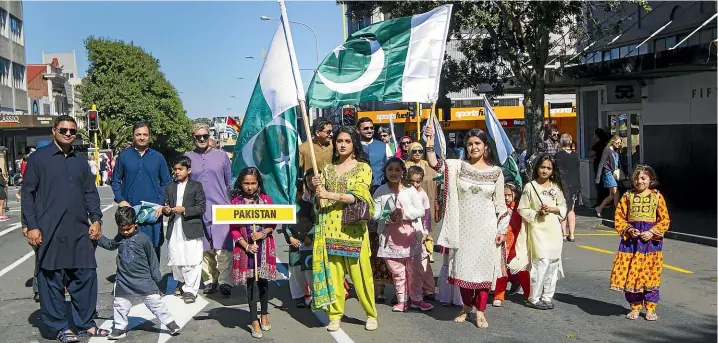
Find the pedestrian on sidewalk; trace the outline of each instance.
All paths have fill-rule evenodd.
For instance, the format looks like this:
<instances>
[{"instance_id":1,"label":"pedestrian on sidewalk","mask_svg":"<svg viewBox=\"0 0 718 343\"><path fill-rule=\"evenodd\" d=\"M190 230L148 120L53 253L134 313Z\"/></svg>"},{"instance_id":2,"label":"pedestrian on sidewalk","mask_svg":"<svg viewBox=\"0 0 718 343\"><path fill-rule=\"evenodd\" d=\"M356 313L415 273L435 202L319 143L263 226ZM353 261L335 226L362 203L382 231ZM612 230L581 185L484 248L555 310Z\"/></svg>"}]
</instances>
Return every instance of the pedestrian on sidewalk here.
<instances>
[{"instance_id":1,"label":"pedestrian on sidewalk","mask_svg":"<svg viewBox=\"0 0 718 343\"><path fill-rule=\"evenodd\" d=\"M173 295L182 297L186 304L195 303L201 282L203 245L202 240L205 234L203 216L206 210L205 194L201 183L188 179L192 171L192 162L187 156L181 156L174 164L175 181L167 186L164 197L164 206L159 209L168 219L168 225L166 237L168 244L168 266L171 266L174 278L178 283Z\"/></svg>"},{"instance_id":2,"label":"pedestrian on sidewalk","mask_svg":"<svg viewBox=\"0 0 718 343\"><path fill-rule=\"evenodd\" d=\"M618 181L622 179L623 172L620 165L620 158L619 153L622 143L620 136L612 136L603 152L599 166L599 171L596 176L595 181L597 184L602 178L604 188L609 189L610 194L602 201L596 209L596 213L599 218L602 216L602 209L612 203L615 208L618 205L619 199Z\"/></svg>"},{"instance_id":3,"label":"pedestrian on sidewalk","mask_svg":"<svg viewBox=\"0 0 718 343\"><path fill-rule=\"evenodd\" d=\"M509 215L509 226L503 248L502 255L505 276L503 275L497 279L492 306L497 307L502 307L508 282L511 281L512 285L509 294L515 294L520 287L523 291L524 298L528 299L530 294L529 270L530 264L527 245L527 233L521 217L517 209L518 205L515 201L520 198L517 186L513 183L507 182L504 188L504 196Z\"/></svg>"},{"instance_id":4,"label":"pedestrian on sidewalk","mask_svg":"<svg viewBox=\"0 0 718 343\"><path fill-rule=\"evenodd\" d=\"M0 167L0 222L8 221L9 219L5 214L5 203L7 199L8 190L8 184L2 169Z\"/></svg>"},{"instance_id":5,"label":"pedestrian on sidewalk","mask_svg":"<svg viewBox=\"0 0 718 343\"><path fill-rule=\"evenodd\" d=\"M242 284L246 285L251 324L251 335L255 338L262 338L262 331L271 331L271 324L268 317L269 282L276 279L276 257L275 242L272 234L276 225L239 225L231 224L230 228L232 237L235 243L233 269L233 274L236 284ZM247 167L240 171L231 195L233 204L239 205L250 204L273 204L272 199L264 193L261 173L256 167ZM258 292L261 312L258 319L257 312L257 301L255 288Z\"/></svg>"},{"instance_id":6,"label":"pedestrian on sidewalk","mask_svg":"<svg viewBox=\"0 0 718 343\"><path fill-rule=\"evenodd\" d=\"M227 297L231 296L232 288L232 256L233 244L228 224L215 224L212 219L213 205L230 205L229 191L232 187L232 176L231 163L227 155L224 151L211 148L209 143L210 137L208 124L199 123L194 125L193 138L195 149L184 154L191 159L193 168L190 179L201 183L206 197L206 205L207 209L204 213L203 219L205 227L205 235L203 235L203 245L202 278L205 286L203 294L212 294L219 291L222 296Z\"/></svg>"},{"instance_id":7,"label":"pedestrian on sidewalk","mask_svg":"<svg viewBox=\"0 0 718 343\"><path fill-rule=\"evenodd\" d=\"M532 181L524 187L523 193L518 208L521 217L525 220L528 234L528 244L531 258L530 281L530 295L527 302L528 306L539 310L553 309L554 305L552 301L558 279L563 278L561 255L563 242L560 221L564 219L566 214L566 201L563 195L561 175L554 157L548 154L544 154L538 157Z\"/></svg>"},{"instance_id":8,"label":"pedestrian on sidewalk","mask_svg":"<svg viewBox=\"0 0 718 343\"><path fill-rule=\"evenodd\" d=\"M100 198L85 157L74 151L72 146L77 134L77 123L72 116L62 115L55 118L52 131L54 139L53 143L38 150L29 157L21 192L23 222L28 227L27 240L30 245L37 246L38 286L43 323L53 338L61 342L79 342L78 336L105 337L110 332L99 328L95 322L98 285L96 270L95 248L91 240L100 238L102 213L100 209ZM66 317L65 288L63 274L68 276L67 290L72 300L74 326L80 330L76 335L71 329Z\"/></svg>"},{"instance_id":9,"label":"pedestrian on sidewalk","mask_svg":"<svg viewBox=\"0 0 718 343\"><path fill-rule=\"evenodd\" d=\"M661 274L663 266L663 256L662 249L664 233L669 229L670 221L664 196L655 189L658 184L657 175L652 167L645 165L638 165L632 175L633 189L622 196L615 213L615 228L621 237L617 254L614 261L610 281L610 290L623 291L631 309L627 315L627 319L636 320L645 305L646 311L645 319L649 321L657 320L656 308L659 301L659 291Z\"/></svg>"},{"instance_id":10,"label":"pedestrian on sidewalk","mask_svg":"<svg viewBox=\"0 0 718 343\"><path fill-rule=\"evenodd\" d=\"M115 219L119 232L112 240L102 235L97 242L100 247L111 251L119 249L116 260L117 268L114 287L113 320L113 328L107 339L112 340L118 340L127 336L129 321L128 315L132 307L132 303L141 299L147 307L168 329L170 334L174 336L179 334L180 328L174 320L162 298L158 283L162 280L162 276L152 243L147 235L137 230L137 218L133 207L120 207L115 214Z\"/></svg>"},{"instance_id":11,"label":"pedestrian on sidewalk","mask_svg":"<svg viewBox=\"0 0 718 343\"><path fill-rule=\"evenodd\" d=\"M114 199L120 207L141 205L142 201L158 204L163 204L165 188L171 181L167 162L161 153L149 147L150 139L150 129L148 125L142 122L138 122L133 125L133 142L131 147L125 149L119 153L117 161L113 171L112 182L112 188L114 195ZM153 242L158 260L160 260L160 248L164 242L162 231L163 222L161 216L154 222L148 222L138 226L139 230L148 235Z\"/></svg>"},{"instance_id":12,"label":"pedestrian on sidewalk","mask_svg":"<svg viewBox=\"0 0 718 343\"><path fill-rule=\"evenodd\" d=\"M560 139L561 145L561 150L554 155L564 183L563 187L564 193L564 197L567 203L567 214L565 219L561 221L561 228L565 241L574 242L575 238L574 234L576 225L575 206L582 204L581 190L580 163L577 153L572 150L572 138L570 134L563 134Z\"/></svg>"},{"instance_id":13,"label":"pedestrian on sidewalk","mask_svg":"<svg viewBox=\"0 0 718 343\"><path fill-rule=\"evenodd\" d=\"M423 271L421 257L423 251L424 233L422 220L426 214L419 191L411 183L411 179L402 160L396 157L391 157L383 169L383 178L384 184L378 188L374 194L374 219L378 224L379 241L377 257L384 259L392 275L398 302L391 310L395 312L405 312L409 307L427 311L433 309L433 305L423 300ZM414 167L414 172L419 172L423 177L423 170L419 167Z\"/></svg>"}]
</instances>

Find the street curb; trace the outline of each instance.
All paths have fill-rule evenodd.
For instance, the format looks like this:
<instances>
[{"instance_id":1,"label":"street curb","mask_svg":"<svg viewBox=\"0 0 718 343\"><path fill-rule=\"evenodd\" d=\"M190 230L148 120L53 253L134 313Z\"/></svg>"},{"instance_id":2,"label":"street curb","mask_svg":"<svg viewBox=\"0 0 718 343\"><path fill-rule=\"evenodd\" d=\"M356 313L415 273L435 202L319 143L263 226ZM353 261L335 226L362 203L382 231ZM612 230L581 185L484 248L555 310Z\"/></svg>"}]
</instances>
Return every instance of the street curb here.
<instances>
[{"instance_id":1,"label":"street curb","mask_svg":"<svg viewBox=\"0 0 718 343\"><path fill-rule=\"evenodd\" d=\"M718 239L709 237L695 235L678 232L667 231L664 235L664 238L668 238L670 239L692 243L710 246L717 247L718 245Z\"/></svg>"}]
</instances>

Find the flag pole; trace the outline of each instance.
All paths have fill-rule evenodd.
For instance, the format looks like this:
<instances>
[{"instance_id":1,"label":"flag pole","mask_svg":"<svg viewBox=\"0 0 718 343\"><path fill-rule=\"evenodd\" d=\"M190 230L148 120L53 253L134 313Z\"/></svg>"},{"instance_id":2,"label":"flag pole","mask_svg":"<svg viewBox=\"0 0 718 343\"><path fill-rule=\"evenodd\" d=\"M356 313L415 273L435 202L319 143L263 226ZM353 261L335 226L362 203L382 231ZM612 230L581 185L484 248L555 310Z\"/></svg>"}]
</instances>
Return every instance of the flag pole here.
<instances>
[{"instance_id":1,"label":"flag pole","mask_svg":"<svg viewBox=\"0 0 718 343\"><path fill-rule=\"evenodd\" d=\"M285 33L285 37L289 53L290 63L292 64L292 68L299 105L304 125L305 130L307 134L307 141L309 141L310 153L312 165L314 171L314 175L318 175L318 170L314 148L311 142L311 129L309 125L309 120L306 108L306 102L304 98L304 91L300 75L295 52L285 5L284 0L277 0L280 7L281 15L281 21L283 29Z\"/></svg>"}]
</instances>

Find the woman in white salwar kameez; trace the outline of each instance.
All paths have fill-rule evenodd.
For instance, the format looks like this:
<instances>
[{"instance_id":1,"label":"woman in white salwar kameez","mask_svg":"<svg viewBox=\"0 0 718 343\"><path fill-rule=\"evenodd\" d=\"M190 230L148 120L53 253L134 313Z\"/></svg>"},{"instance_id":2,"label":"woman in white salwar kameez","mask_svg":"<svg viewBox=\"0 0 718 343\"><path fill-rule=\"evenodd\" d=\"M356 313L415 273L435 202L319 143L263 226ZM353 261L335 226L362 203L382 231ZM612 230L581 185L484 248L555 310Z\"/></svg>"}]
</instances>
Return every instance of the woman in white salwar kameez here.
<instances>
[{"instance_id":1,"label":"woman in white salwar kameez","mask_svg":"<svg viewBox=\"0 0 718 343\"><path fill-rule=\"evenodd\" d=\"M441 246L449 249L448 282L460 288L463 303L463 307L455 319L456 322L464 322L474 306L477 310L476 326L482 329L489 326L484 314L489 290L495 286L495 280L506 273L501 264L501 244L504 240L508 224L507 209L504 200L504 178L501 169L493 164L487 136L484 131L476 129L469 131L465 137L466 160L439 160L434 152L433 127L427 130L427 159L430 166L445 175L444 181L446 200L446 209L437 243Z\"/></svg>"},{"instance_id":2,"label":"woman in white salwar kameez","mask_svg":"<svg viewBox=\"0 0 718 343\"><path fill-rule=\"evenodd\" d=\"M173 277L178 283L174 296L182 296L186 303L192 303L196 299L201 281L201 273L202 267L204 224L202 217L206 209L206 200L201 183L189 180L188 176L191 170L191 161L186 157L181 157L175 164L174 168L177 181L168 185L165 194L165 201L167 205L162 208L162 213L169 216L169 222L167 231L168 249L168 266L172 267Z\"/></svg>"}]
</instances>

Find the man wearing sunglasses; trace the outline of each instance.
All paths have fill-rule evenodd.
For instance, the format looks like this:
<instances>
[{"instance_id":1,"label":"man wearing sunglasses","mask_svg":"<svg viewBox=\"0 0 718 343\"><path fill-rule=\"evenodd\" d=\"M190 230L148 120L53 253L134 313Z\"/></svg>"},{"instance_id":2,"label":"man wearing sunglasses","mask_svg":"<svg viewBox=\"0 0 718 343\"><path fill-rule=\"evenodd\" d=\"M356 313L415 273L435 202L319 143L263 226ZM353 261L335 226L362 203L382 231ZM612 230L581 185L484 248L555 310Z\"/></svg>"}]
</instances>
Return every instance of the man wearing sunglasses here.
<instances>
[{"instance_id":1,"label":"man wearing sunglasses","mask_svg":"<svg viewBox=\"0 0 718 343\"><path fill-rule=\"evenodd\" d=\"M142 201L163 205L165 188L171 181L168 165L163 155L159 152L150 148L150 129L148 125L138 121L132 126L133 140L132 146L119 152L112 176L112 187L115 200L119 207L140 205ZM158 261L160 260L160 248L164 241L161 217L155 222L146 222L139 225L138 229L149 236L153 243Z\"/></svg>"},{"instance_id":2,"label":"man wearing sunglasses","mask_svg":"<svg viewBox=\"0 0 718 343\"><path fill-rule=\"evenodd\" d=\"M77 136L77 122L70 116L63 115L56 117L52 131L55 142L37 150L29 156L21 191L23 225L27 227L27 242L37 249L36 261L38 266L37 281L43 322L49 332L60 340L76 341L77 335L104 337L110 332L98 328L95 321L98 286L96 270L95 248L92 242L101 236L102 215L99 195L85 156L79 154L71 147ZM73 281L67 284L67 290L72 298L74 326L80 331L76 335L71 329L66 316L64 274Z\"/></svg>"},{"instance_id":3,"label":"man wearing sunglasses","mask_svg":"<svg viewBox=\"0 0 718 343\"><path fill-rule=\"evenodd\" d=\"M227 297L231 295L232 286L232 255L233 243L230 233L229 224L213 224L212 219L212 207L216 205L230 205L229 192L232 187L232 180L231 163L226 153L211 147L212 140L209 133L209 125L200 123L194 125L193 136L195 149L185 154L191 161L192 169L190 179L201 183L206 197L206 210L204 214L205 233L202 267L202 277L205 287L203 294L211 294L219 291L223 296Z\"/></svg>"},{"instance_id":4,"label":"man wearing sunglasses","mask_svg":"<svg viewBox=\"0 0 718 343\"><path fill-rule=\"evenodd\" d=\"M560 138L560 130L556 127L551 127L550 132L549 138L544 141L546 144L546 153L551 155L555 155L561 149Z\"/></svg>"},{"instance_id":5,"label":"man wearing sunglasses","mask_svg":"<svg viewBox=\"0 0 718 343\"><path fill-rule=\"evenodd\" d=\"M390 146L382 141L374 139L375 128L371 119L367 117L361 117L357 123L357 128L359 132L363 150L368 155L370 167L372 168L373 178L370 190L372 194L381 185L382 169L387 160L392 156L392 154Z\"/></svg>"},{"instance_id":6,"label":"man wearing sunglasses","mask_svg":"<svg viewBox=\"0 0 718 343\"><path fill-rule=\"evenodd\" d=\"M312 129L312 135L313 135L311 143L313 146L319 172L323 169L325 165L331 163L333 151L332 141L333 135L333 126L331 122L324 118L318 118L313 122ZM310 142L307 140L299 146L299 160L300 172L297 174L303 176L307 170L312 168L310 146Z\"/></svg>"}]
</instances>

